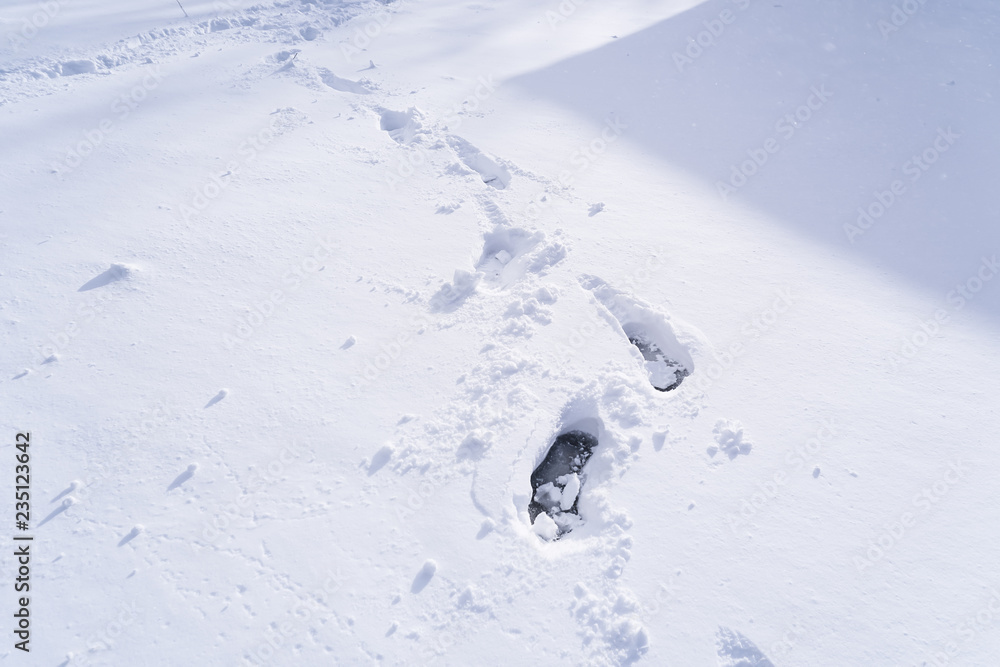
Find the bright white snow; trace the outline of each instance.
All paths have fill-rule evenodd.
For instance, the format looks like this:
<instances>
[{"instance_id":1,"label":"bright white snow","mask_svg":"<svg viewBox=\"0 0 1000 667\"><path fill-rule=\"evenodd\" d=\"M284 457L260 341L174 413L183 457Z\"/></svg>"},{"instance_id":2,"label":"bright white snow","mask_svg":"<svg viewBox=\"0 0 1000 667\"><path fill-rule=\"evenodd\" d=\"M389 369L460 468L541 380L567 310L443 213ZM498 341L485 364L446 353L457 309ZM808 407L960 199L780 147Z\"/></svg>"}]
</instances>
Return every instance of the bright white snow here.
<instances>
[{"instance_id":1,"label":"bright white snow","mask_svg":"<svg viewBox=\"0 0 1000 667\"><path fill-rule=\"evenodd\" d=\"M763 3L756 0L458 3L445 0L208 2L163 0L11 1L0 7L0 393L4 450L0 493L13 502L15 433L32 432L32 653L15 650L9 627L0 655L22 665L992 665L1000 651L1000 505L996 500L1000 302L998 214L1000 9L992 2ZM556 437L583 424L600 442L583 471L553 486L548 502L580 511L528 519L532 473ZM671 378L628 340L641 332L690 375L668 393L652 387ZM1 608L13 614L13 548L4 548Z\"/></svg>"}]
</instances>

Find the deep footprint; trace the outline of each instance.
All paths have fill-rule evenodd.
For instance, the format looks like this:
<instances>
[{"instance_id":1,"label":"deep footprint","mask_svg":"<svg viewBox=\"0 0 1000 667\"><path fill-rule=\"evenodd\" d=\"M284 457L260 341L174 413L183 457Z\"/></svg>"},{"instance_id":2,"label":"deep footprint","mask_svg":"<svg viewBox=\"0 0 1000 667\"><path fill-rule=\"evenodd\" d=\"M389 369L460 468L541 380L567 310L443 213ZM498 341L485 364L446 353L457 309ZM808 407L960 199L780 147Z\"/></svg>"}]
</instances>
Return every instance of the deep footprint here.
<instances>
[{"instance_id":1,"label":"deep footprint","mask_svg":"<svg viewBox=\"0 0 1000 667\"><path fill-rule=\"evenodd\" d=\"M666 356L661 349L652 342L638 326L632 325L624 325L623 327L631 343L636 346L646 361L646 365L650 373L650 381L654 388L660 391L666 392L677 388L690 373L684 365Z\"/></svg>"},{"instance_id":2,"label":"deep footprint","mask_svg":"<svg viewBox=\"0 0 1000 667\"><path fill-rule=\"evenodd\" d=\"M543 460L530 476L533 494L528 510L532 525L540 515L546 515L545 523L549 525L548 538L553 539L571 530L581 523L578 511L579 494L582 486L581 472L598 444L597 437L580 430L572 430L557 437Z\"/></svg>"}]
</instances>

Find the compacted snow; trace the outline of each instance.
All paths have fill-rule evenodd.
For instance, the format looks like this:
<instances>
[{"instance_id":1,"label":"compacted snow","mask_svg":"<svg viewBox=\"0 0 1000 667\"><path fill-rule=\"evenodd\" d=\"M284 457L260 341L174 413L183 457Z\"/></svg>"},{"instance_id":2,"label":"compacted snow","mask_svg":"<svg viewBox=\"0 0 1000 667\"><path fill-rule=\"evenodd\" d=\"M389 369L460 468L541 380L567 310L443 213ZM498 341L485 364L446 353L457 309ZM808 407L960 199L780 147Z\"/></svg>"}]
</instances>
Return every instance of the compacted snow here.
<instances>
[{"instance_id":1,"label":"compacted snow","mask_svg":"<svg viewBox=\"0 0 1000 667\"><path fill-rule=\"evenodd\" d=\"M988 0L766 4L757 0L483 2L57 0L6 3L0 10L0 402L5 444L3 490L13 516L17 432L31 432L30 654L18 648L11 623L0 656L24 665L994 665L1000 650L1000 506L996 494L1000 303L1000 211L994 183L1000 162L1000 8ZM12 515L2 563L7 619L18 609Z\"/></svg>"}]
</instances>

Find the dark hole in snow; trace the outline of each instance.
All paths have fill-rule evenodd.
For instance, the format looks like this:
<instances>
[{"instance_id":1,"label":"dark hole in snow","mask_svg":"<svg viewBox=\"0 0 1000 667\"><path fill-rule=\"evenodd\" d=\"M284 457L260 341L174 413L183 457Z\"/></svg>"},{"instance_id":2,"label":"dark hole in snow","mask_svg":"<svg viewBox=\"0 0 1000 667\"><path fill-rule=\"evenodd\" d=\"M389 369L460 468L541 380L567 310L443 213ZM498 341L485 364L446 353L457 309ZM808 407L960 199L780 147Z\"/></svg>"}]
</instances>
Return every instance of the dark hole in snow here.
<instances>
[{"instance_id":1,"label":"dark hole in snow","mask_svg":"<svg viewBox=\"0 0 1000 667\"><path fill-rule=\"evenodd\" d=\"M652 342L640 334L634 334L629 337L630 342L638 348L644 359L648 362L652 362L658 366L651 381L655 389L665 392L676 389L690 372L683 364L669 358Z\"/></svg>"},{"instance_id":2,"label":"dark hole in snow","mask_svg":"<svg viewBox=\"0 0 1000 667\"><path fill-rule=\"evenodd\" d=\"M533 524L538 516L544 513L554 521L560 535L567 532L580 523L578 508L579 493L583 482L581 472L598 444L597 437L583 431L573 430L558 436L542 461L531 475L533 496L528 508L530 518Z\"/></svg>"}]
</instances>

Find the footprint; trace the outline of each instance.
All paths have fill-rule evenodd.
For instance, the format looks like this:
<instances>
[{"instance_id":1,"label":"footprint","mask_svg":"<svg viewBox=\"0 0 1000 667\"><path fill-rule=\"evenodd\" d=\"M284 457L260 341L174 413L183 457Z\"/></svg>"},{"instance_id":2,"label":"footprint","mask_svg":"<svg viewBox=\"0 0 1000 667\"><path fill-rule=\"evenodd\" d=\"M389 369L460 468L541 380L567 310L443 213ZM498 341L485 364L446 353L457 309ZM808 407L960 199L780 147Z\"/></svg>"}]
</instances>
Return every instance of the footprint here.
<instances>
[{"instance_id":1,"label":"footprint","mask_svg":"<svg viewBox=\"0 0 1000 667\"><path fill-rule=\"evenodd\" d=\"M740 633L725 627L721 626L717 632L718 660L719 667L774 667L773 663L758 649L756 645Z\"/></svg>"},{"instance_id":2,"label":"footprint","mask_svg":"<svg viewBox=\"0 0 1000 667\"><path fill-rule=\"evenodd\" d=\"M546 237L540 232L529 232L523 229L498 227L493 232L485 233L483 251L476 265L477 271L482 272L487 280L499 282L503 287L524 276L528 268L529 260L528 253Z\"/></svg>"},{"instance_id":3,"label":"footprint","mask_svg":"<svg viewBox=\"0 0 1000 667\"><path fill-rule=\"evenodd\" d=\"M456 136L450 136L447 140L451 148L455 151L462 163L479 174L483 182L497 189L505 189L510 185L511 175L509 170L468 142Z\"/></svg>"},{"instance_id":4,"label":"footprint","mask_svg":"<svg viewBox=\"0 0 1000 667\"><path fill-rule=\"evenodd\" d=\"M665 392L676 389L690 372L683 364L667 356L651 338L643 325L635 321L621 325L631 343L637 347L646 362L645 366L650 376L650 382L657 390Z\"/></svg>"},{"instance_id":5,"label":"footprint","mask_svg":"<svg viewBox=\"0 0 1000 667\"><path fill-rule=\"evenodd\" d=\"M482 277L480 273L474 273L460 269L456 269L452 283L446 283L430 298L430 308L432 312L452 312L462 305L466 299L474 293Z\"/></svg>"},{"instance_id":6,"label":"footprint","mask_svg":"<svg viewBox=\"0 0 1000 667\"><path fill-rule=\"evenodd\" d=\"M96 63L91 60L73 60L60 63L59 68L59 74L62 76L72 76L81 74L96 73L97 70Z\"/></svg>"},{"instance_id":7,"label":"footprint","mask_svg":"<svg viewBox=\"0 0 1000 667\"><path fill-rule=\"evenodd\" d=\"M542 461L531 474L532 498L528 507L529 516L536 533L548 540L555 539L583 523L578 511L579 495L586 480L584 469L598 444L598 423L596 419L586 419L572 425L556 438Z\"/></svg>"},{"instance_id":8,"label":"footprint","mask_svg":"<svg viewBox=\"0 0 1000 667\"><path fill-rule=\"evenodd\" d=\"M307 41L313 41L317 39L322 34L320 30L314 26L310 26L302 27L299 31L300 36Z\"/></svg>"},{"instance_id":9,"label":"footprint","mask_svg":"<svg viewBox=\"0 0 1000 667\"><path fill-rule=\"evenodd\" d=\"M688 347L680 341L667 314L620 290L614 289L598 277L584 275L580 279L582 286L591 291L599 302L614 316L626 337L640 353L651 384L656 389L664 392L676 389L684 379L694 371L694 363Z\"/></svg>"},{"instance_id":10,"label":"footprint","mask_svg":"<svg viewBox=\"0 0 1000 667\"><path fill-rule=\"evenodd\" d=\"M373 91L363 83L354 81L336 76L332 71L320 67L317 71L323 83L332 88L341 92L345 92L357 94L369 94Z\"/></svg>"},{"instance_id":11,"label":"footprint","mask_svg":"<svg viewBox=\"0 0 1000 667\"><path fill-rule=\"evenodd\" d=\"M412 107L405 111L382 110L380 117L380 129L387 132L392 139L398 143L403 145L411 143L421 131L423 125L420 121L422 115L416 108Z\"/></svg>"}]
</instances>

